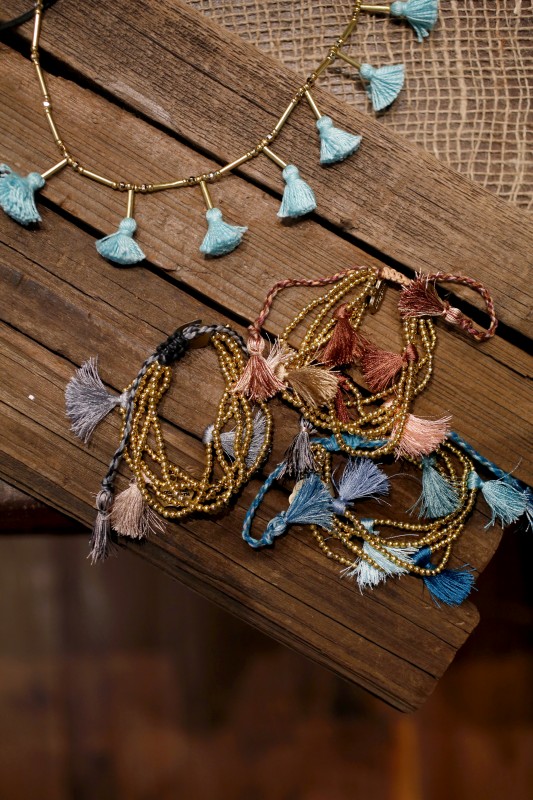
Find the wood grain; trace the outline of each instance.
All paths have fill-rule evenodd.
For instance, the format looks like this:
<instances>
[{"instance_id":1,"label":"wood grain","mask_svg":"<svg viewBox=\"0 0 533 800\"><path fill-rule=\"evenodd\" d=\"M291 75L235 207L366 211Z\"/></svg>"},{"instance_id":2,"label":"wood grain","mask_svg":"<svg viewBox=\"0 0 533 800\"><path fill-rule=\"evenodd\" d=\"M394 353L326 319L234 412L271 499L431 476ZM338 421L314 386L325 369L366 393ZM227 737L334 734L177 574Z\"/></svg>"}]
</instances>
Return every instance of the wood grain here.
<instances>
[{"instance_id":1,"label":"wood grain","mask_svg":"<svg viewBox=\"0 0 533 800\"><path fill-rule=\"evenodd\" d=\"M528 336L531 304L530 270L533 223L529 216L509 206L442 165L434 157L393 134L371 116L358 113L317 88L317 103L348 127L364 134L365 141L357 157L326 171L317 165L316 143L310 112L301 108L276 144L280 155L298 164L315 188L319 204L318 216L362 243L411 268L433 271L436 267L473 275L489 284L495 293L500 319ZM109 8L95 2L81 6L72 0L63 0L47 13L42 47L102 91L220 161L239 156L272 127L301 78L177 0L142 2L136 0ZM241 171L279 196L280 178L278 169L262 157ZM171 148L162 164L167 174L181 172ZM206 161L206 172L214 165Z\"/></svg>"}]
</instances>

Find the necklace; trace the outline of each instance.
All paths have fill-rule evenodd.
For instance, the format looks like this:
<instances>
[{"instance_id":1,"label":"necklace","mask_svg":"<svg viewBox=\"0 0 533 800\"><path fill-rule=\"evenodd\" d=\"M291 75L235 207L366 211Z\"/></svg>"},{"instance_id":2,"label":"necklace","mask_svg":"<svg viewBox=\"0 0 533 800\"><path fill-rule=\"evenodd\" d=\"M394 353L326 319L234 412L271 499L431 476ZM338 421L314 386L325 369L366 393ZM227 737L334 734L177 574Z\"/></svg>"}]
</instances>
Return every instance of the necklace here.
<instances>
[{"instance_id":1,"label":"necklace","mask_svg":"<svg viewBox=\"0 0 533 800\"><path fill-rule=\"evenodd\" d=\"M345 52L345 48L357 28L361 13L383 14L406 19L414 29L420 42L437 22L438 0L411 0L384 5L363 4L361 0L355 0L349 20L340 35L329 48L325 57L293 94L288 104L272 129L262 136L243 153L222 166L191 176L184 176L161 183L147 181L140 183L103 175L80 162L62 136L54 116L53 102L40 61L40 39L44 10L55 1L36 0L31 55L42 97L42 106L50 131L61 157L60 161L42 173L32 172L23 178L5 164L0 164L0 207L21 225L40 223L40 216L35 204L34 193L43 187L46 181L65 167L69 167L82 177L96 182L107 188L127 195L125 214L116 231L99 240L96 245L98 253L117 265L131 265L144 260L144 253L133 237L137 227L134 217L136 195L188 188L200 189L205 203L208 229L199 249L205 256L221 256L233 251L240 243L248 228L225 222L219 207L214 204L210 187L250 160L264 155L280 169L285 186L278 216L282 218L295 218L311 212L316 208L315 196L310 186L301 178L298 168L285 160L272 150L272 145L304 98L315 118L320 144L320 164L329 165L344 160L358 150L362 137L335 127L331 118L320 111L312 95L311 91L322 73L340 59L355 69L365 88L374 110L379 111L389 106L396 98L404 83L404 65L392 65L375 68L369 64L360 62ZM29 17L25 14L5 26L18 24Z\"/></svg>"}]
</instances>

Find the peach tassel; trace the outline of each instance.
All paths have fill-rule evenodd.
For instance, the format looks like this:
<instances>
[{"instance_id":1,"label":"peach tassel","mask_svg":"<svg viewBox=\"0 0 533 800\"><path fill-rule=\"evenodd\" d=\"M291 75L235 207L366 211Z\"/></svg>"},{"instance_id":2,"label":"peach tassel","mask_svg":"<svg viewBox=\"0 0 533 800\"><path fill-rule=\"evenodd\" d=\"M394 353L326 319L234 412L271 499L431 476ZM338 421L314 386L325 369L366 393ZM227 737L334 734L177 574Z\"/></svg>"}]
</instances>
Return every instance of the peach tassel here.
<instances>
[{"instance_id":1,"label":"peach tassel","mask_svg":"<svg viewBox=\"0 0 533 800\"><path fill-rule=\"evenodd\" d=\"M324 349L322 356L324 363L330 366L339 366L352 363L361 357L365 347L368 343L353 327L350 321L351 311L347 303L342 303L335 311L333 315L336 321L336 323L330 338Z\"/></svg>"},{"instance_id":2,"label":"peach tassel","mask_svg":"<svg viewBox=\"0 0 533 800\"><path fill-rule=\"evenodd\" d=\"M120 535L136 539L143 539L149 535L163 532L164 528L163 522L154 510L147 505L134 479L127 488L116 497L111 512L111 521L113 529Z\"/></svg>"},{"instance_id":3,"label":"peach tassel","mask_svg":"<svg viewBox=\"0 0 533 800\"><path fill-rule=\"evenodd\" d=\"M403 366L411 361L417 361L418 354L414 345L410 343L406 348L403 354L400 354L382 350L372 345L368 345L361 358L361 367L365 380L372 392L380 392L386 389L391 385Z\"/></svg>"},{"instance_id":4,"label":"peach tassel","mask_svg":"<svg viewBox=\"0 0 533 800\"><path fill-rule=\"evenodd\" d=\"M429 420L409 414L399 441L395 449L397 459L404 456L416 458L431 454L444 440L450 431L451 416L435 420ZM397 432L397 425L392 432L393 438Z\"/></svg>"},{"instance_id":5,"label":"peach tassel","mask_svg":"<svg viewBox=\"0 0 533 800\"><path fill-rule=\"evenodd\" d=\"M277 340L266 359L263 355L265 341L256 330L252 328L247 345L249 355L249 359L241 376L232 389L232 393L243 395L255 401L267 400L285 388L285 384L276 376L275 371L290 355Z\"/></svg>"}]
</instances>

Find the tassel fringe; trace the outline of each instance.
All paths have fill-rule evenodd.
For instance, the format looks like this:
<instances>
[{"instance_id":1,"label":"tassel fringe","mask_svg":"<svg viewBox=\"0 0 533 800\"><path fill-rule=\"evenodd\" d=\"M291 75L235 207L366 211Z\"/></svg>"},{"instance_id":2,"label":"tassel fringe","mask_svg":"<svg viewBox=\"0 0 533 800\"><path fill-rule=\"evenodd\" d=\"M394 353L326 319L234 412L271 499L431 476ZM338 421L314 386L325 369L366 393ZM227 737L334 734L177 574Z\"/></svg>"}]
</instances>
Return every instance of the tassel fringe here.
<instances>
[{"instance_id":1,"label":"tassel fringe","mask_svg":"<svg viewBox=\"0 0 533 800\"><path fill-rule=\"evenodd\" d=\"M373 109L378 112L389 106L397 97L403 86L405 77L405 70L403 65L391 65L375 68L366 63L361 65L360 72L360 77L369 84L366 88L367 94L372 103Z\"/></svg>"},{"instance_id":2,"label":"tassel fringe","mask_svg":"<svg viewBox=\"0 0 533 800\"><path fill-rule=\"evenodd\" d=\"M445 517L457 510L459 503L459 499L456 489L437 469L435 456L422 457L422 494L411 510L419 506L419 518L435 519Z\"/></svg>"},{"instance_id":3,"label":"tassel fringe","mask_svg":"<svg viewBox=\"0 0 533 800\"><path fill-rule=\"evenodd\" d=\"M111 524L113 528L119 535L137 539L143 539L150 535L164 532L164 524L159 516L145 501L135 479L129 486L116 497L111 512Z\"/></svg>"},{"instance_id":4,"label":"tassel fringe","mask_svg":"<svg viewBox=\"0 0 533 800\"><path fill-rule=\"evenodd\" d=\"M467 598L474 587L473 569L466 565L461 569L445 569L435 575L423 576L424 583L437 605L441 602L450 606L458 606ZM429 547L422 547L413 558L413 563L425 569L432 569L431 556L431 551Z\"/></svg>"},{"instance_id":5,"label":"tassel fringe","mask_svg":"<svg viewBox=\"0 0 533 800\"><path fill-rule=\"evenodd\" d=\"M350 364L360 358L365 350L369 345L368 341L357 332L353 327L350 320L351 312L347 303L343 303L335 311L333 315L336 321L333 331L329 340L324 348L322 357L326 365L333 366L341 366L346 364Z\"/></svg>"},{"instance_id":6,"label":"tassel fringe","mask_svg":"<svg viewBox=\"0 0 533 800\"><path fill-rule=\"evenodd\" d=\"M266 433L266 417L259 409L254 416L252 436L248 451L245 458L245 464L250 469L255 463L263 446ZM229 431L222 431L220 434L220 442L225 453L232 461L235 457L235 440L236 428ZM213 440L213 425L209 425L205 430L202 440L204 444L210 444Z\"/></svg>"},{"instance_id":7,"label":"tassel fringe","mask_svg":"<svg viewBox=\"0 0 533 800\"><path fill-rule=\"evenodd\" d=\"M391 16L405 18L415 31L419 42L423 42L423 38L427 37L436 24L438 17L438 0L407 0L407 2L400 2L396 1L391 4L390 9Z\"/></svg>"},{"instance_id":8,"label":"tassel fringe","mask_svg":"<svg viewBox=\"0 0 533 800\"><path fill-rule=\"evenodd\" d=\"M206 217L208 224L208 230L199 249L204 255L213 256L221 256L232 252L241 242L243 236L249 228L242 226L230 225L223 220L220 208L209 208L206 213Z\"/></svg>"},{"instance_id":9,"label":"tassel fringe","mask_svg":"<svg viewBox=\"0 0 533 800\"><path fill-rule=\"evenodd\" d=\"M290 354L276 341L267 358L264 358L263 353L265 346L265 341L259 336L251 336L247 346L250 357L242 374L232 390L234 394L243 395L255 401L267 400L285 388L285 384L277 377L275 370L288 359Z\"/></svg>"},{"instance_id":10,"label":"tassel fringe","mask_svg":"<svg viewBox=\"0 0 533 800\"><path fill-rule=\"evenodd\" d=\"M108 393L98 373L96 358L92 358L82 364L68 383L65 391L66 407L66 413L71 422L71 429L84 443L88 443L97 425L116 407L122 402L123 396L115 396Z\"/></svg>"},{"instance_id":11,"label":"tassel fringe","mask_svg":"<svg viewBox=\"0 0 533 800\"><path fill-rule=\"evenodd\" d=\"M299 172L296 166L289 164L283 170L282 174L286 184L282 200L277 216L281 218L293 218L302 216L311 212L316 208L316 199L312 189L300 176Z\"/></svg>"},{"instance_id":12,"label":"tassel fringe","mask_svg":"<svg viewBox=\"0 0 533 800\"><path fill-rule=\"evenodd\" d=\"M374 462L367 458L350 458L347 462L337 489L338 497L332 501L334 513L343 515L347 507L357 500L368 499L374 499L378 496L389 494L389 481L386 475Z\"/></svg>"},{"instance_id":13,"label":"tassel fringe","mask_svg":"<svg viewBox=\"0 0 533 800\"><path fill-rule=\"evenodd\" d=\"M362 136L349 133L334 126L332 119L328 116L323 115L316 122L316 126L318 130L321 142L320 151L320 163L323 165L330 165L344 160L354 153L359 147L362 140Z\"/></svg>"},{"instance_id":14,"label":"tassel fringe","mask_svg":"<svg viewBox=\"0 0 533 800\"><path fill-rule=\"evenodd\" d=\"M409 457L416 458L429 455L435 451L448 435L450 428L451 417L447 416L436 420L429 420L409 414L399 441L395 449L396 458ZM391 435L395 436L395 427Z\"/></svg>"},{"instance_id":15,"label":"tassel fringe","mask_svg":"<svg viewBox=\"0 0 533 800\"><path fill-rule=\"evenodd\" d=\"M280 513L269 522L262 538L262 543L271 545L275 538L283 534L291 524L315 524L327 530L331 530L333 524L332 499L327 488L316 473L313 473L303 481L299 489L295 494L287 510Z\"/></svg>"},{"instance_id":16,"label":"tassel fringe","mask_svg":"<svg viewBox=\"0 0 533 800\"><path fill-rule=\"evenodd\" d=\"M306 420L302 418L300 421L300 430L289 446L285 454L283 467L279 474L279 477L293 477L300 479L304 476L316 470L316 465L314 456L311 447L310 435L313 431L313 426Z\"/></svg>"},{"instance_id":17,"label":"tassel fringe","mask_svg":"<svg viewBox=\"0 0 533 800\"><path fill-rule=\"evenodd\" d=\"M373 392L381 392L388 388L392 383L404 365L404 357L400 354L382 350L372 345L367 345L361 357L361 367L366 383Z\"/></svg>"},{"instance_id":18,"label":"tassel fringe","mask_svg":"<svg viewBox=\"0 0 533 800\"><path fill-rule=\"evenodd\" d=\"M130 217L126 217L120 223L116 232L101 239L96 242L96 248L98 253L107 260L118 265L127 266L133 265L145 259L145 255L133 238L135 232L137 227L135 220Z\"/></svg>"},{"instance_id":19,"label":"tassel fringe","mask_svg":"<svg viewBox=\"0 0 533 800\"><path fill-rule=\"evenodd\" d=\"M110 510L113 502L113 494L111 490L107 488L102 488L98 494L96 500L96 505L97 513L90 542L90 550L89 557L93 565L104 560L112 554L114 550L114 546L111 540Z\"/></svg>"},{"instance_id":20,"label":"tassel fringe","mask_svg":"<svg viewBox=\"0 0 533 800\"><path fill-rule=\"evenodd\" d=\"M297 393L304 403L311 406L322 406L334 401L337 393L338 385L338 376L329 370L318 366L306 366L296 369L286 370L282 369L281 373L288 384Z\"/></svg>"},{"instance_id":21,"label":"tassel fringe","mask_svg":"<svg viewBox=\"0 0 533 800\"><path fill-rule=\"evenodd\" d=\"M34 193L45 185L45 181L38 172L31 172L25 178L16 173L6 164L0 164L0 206L6 214L20 224L25 226L41 222L41 218L36 206L34 198Z\"/></svg>"}]
</instances>

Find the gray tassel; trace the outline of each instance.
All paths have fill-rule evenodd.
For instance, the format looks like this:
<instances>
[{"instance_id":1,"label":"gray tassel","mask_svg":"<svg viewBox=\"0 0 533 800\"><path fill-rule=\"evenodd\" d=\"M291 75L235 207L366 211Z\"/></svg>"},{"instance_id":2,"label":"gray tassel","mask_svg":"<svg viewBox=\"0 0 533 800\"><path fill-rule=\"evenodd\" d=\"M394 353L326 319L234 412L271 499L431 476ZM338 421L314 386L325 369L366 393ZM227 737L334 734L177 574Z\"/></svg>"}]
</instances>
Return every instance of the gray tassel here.
<instances>
[{"instance_id":1,"label":"gray tassel","mask_svg":"<svg viewBox=\"0 0 533 800\"><path fill-rule=\"evenodd\" d=\"M97 425L116 407L125 399L123 395L118 396L109 394L101 380L97 368L97 358L92 358L84 362L67 385L65 392L66 406L66 413L71 422L71 429L84 443L88 443Z\"/></svg>"},{"instance_id":2,"label":"gray tassel","mask_svg":"<svg viewBox=\"0 0 533 800\"><path fill-rule=\"evenodd\" d=\"M313 425L303 418L300 421L300 430L289 446L285 454L282 471L278 474L280 478L286 476L291 477L293 476L299 479L312 472L316 471L316 465L313 453L310 444L310 438L309 434L314 431Z\"/></svg>"},{"instance_id":3,"label":"gray tassel","mask_svg":"<svg viewBox=\"0 0 533 800\"><path fill-rule=\"evenodd\" d=\"M103 487L98 494L96 500L97 516L93 528L90 544L90 550L89 557L93 565L98 562L103 561L113 552L114 547L110 537L111 533L110 511L113 501L113 493L111 489Z\"/></svg>"},{"instance_id":4,"label":"gray tassel","mask_svg":"<svg viewBox=\"0 0 533 800\"><path fill-rule=\"evenodd\" d=\"M266 418L262 411L258 410L254 416L253 425L253 431L248 452L245 459L245 463L248 468L251 468L257 459L264 442L266 433ZM228 431L224 431L220 433L220 440L222 448L227 456L231 459L235 459L235 452L234 448L235 438L235 428ZM211 444L213 440L213 425L209 425L205 430L202 440L204 444Z\"/></svg>"}]
</instances>

